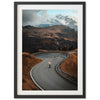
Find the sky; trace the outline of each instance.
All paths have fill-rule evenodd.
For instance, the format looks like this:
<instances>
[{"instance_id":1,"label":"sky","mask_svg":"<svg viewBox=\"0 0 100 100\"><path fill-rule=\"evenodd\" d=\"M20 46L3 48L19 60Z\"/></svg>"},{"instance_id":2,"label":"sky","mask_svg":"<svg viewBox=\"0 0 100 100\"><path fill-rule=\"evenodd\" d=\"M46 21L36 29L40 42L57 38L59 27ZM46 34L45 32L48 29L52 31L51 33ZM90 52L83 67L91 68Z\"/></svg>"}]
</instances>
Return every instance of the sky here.
<instances>
[{"instance_id":1,"label":"sky","mask_svg":"<svg viewBox=\"0 0 100 100\"><path fill-rule=\"evenodd\" d=\"M50 19L54 19L57 20L56 17L58 15L67 16L71 16L73 18L77 18L77 10L75 9L71 9L73 10L69 9L65 10L63 9L59 10L61 9L57 10L59 9L52 9L48 10L23 10L22 17L22 19L23 23L22 21L23 26L28 25L37 26L35 25L44 24L50 24Z\"/></svg>"},{"instance_id":2,"label":"sky","mask_svg":"<svg viewBox=\"0 0 100 100\"><path fill-rule=\"evenodd\" d=\"M57 9L54 10L50 9L52 10L47 10L47 14L50 15L55 15L59 14L63 15L76 16L77 16L77 10L55 10ZM39 14L37 15L41 15L42 14L40 13L44 11L41 11L37 13Z\"/></svg>"}]
</instances>

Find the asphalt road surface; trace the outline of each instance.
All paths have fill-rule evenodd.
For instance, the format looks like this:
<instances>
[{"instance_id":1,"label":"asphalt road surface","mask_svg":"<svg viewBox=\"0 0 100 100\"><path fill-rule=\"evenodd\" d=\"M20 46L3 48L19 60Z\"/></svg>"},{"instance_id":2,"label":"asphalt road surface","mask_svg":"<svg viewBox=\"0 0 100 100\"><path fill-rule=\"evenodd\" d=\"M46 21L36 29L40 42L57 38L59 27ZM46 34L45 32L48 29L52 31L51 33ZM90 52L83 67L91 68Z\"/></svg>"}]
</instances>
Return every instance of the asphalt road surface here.
<instances>
[{"instance_id":1,"label":"asphalt road surface","mask_svg":"<svg viewBox=\"0 0 100 100\"><path fill-rule=\"evenodd\" d=\"M61 62L65 59L65 56L63 55L60 54L62 53L56 53L52 54L54 53L51 53L47 54L40 54L40 57L38 54L38 59L39 57L44 59L43 60L41 63L40 63L36 65L31 69L30 74L31 77L33 81L40 89L45 90L76 90L77 88L77 86L69 81L65 79L58 74L55 69L55 66ZM51 68L49 68L49 66L48 62L51 62ZM67 59L67 56L66 57Z\"/></svg>"}]
</instances>

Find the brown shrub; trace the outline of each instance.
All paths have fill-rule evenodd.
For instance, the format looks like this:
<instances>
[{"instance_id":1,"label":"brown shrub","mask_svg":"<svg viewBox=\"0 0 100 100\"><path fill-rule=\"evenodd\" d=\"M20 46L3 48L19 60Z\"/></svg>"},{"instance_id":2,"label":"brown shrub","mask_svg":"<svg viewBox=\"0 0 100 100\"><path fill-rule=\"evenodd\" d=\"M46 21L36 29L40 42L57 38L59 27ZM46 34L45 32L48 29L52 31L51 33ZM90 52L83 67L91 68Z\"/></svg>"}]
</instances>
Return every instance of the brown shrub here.
<instances>
[{"instance_id":1,"label":"brown shrub","mask_svg":"<svg viewBox=\"0 0 100 100\"><path fill-rule=\"evenodd\" d=\"M73 53L71 54L70 54L68 58L60 65L60 67L64 72L68 73L73 76L77 78L77 68L78 70L77 65L77 53Z\"/></svg>"},{"instance_id":2,"label":"brown shrub","mask_svg":"<svg viewBox=\"0 0 100 100\"><path fill-rule=\"evenodd\" d=\"M41 62L42 60L35 57L29 54L30 53L23 52L22 55L22 89L25 90L39 90L39 88L35 85L31 79L30 75L30 71L34 65L35 65Z\"/></svg>"},{"instance_id":3,"label":"brown shrub","mask_svg":"<svg viewBox=\"0 0 100 100\"><path fill-rule=\"evenodd\" d=\"M73 51L78 51L78 49L74 49Z\"/></svg>"}]
</instances>

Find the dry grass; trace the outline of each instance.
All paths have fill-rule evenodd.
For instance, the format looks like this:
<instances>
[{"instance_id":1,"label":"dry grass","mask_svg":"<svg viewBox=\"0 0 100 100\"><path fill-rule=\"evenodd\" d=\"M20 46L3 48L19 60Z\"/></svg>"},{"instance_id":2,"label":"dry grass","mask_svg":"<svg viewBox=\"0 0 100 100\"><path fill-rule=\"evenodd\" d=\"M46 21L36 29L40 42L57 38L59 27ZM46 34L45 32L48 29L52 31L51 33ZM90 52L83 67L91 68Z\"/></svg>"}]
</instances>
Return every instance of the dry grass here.
<instances>
[{"instance_id":1,"label":"dry grass","mask_svg":"<svg viewBox=\"0 0 100 100\"><path fill-rule=\"evenodd\" d=\"M30 53L23 52L22 55L23 63L22 61L23 66L22 64L23 67L22 72L23 70L22 75L22 89L25 90L39 90L39 88L35 85L31 79L30 75L30 71L33 66L41 62L42 60L35 57L29 54Z\"/></svg>"},{"instance_id":2,"label":"dry grass","mask_svg":"<svg viewBox=\"0 0 100 100\"><path fill-rule=\"evenodd\" d=\"M74 53L70 54L68 58L60 65L60 67L64 72L68 73L77 78L77 68L78 70L77 65L77 53Z\"/></svg>"},{"instance_id":3,"label":"dry grass","mask_svg":"<svg viewBox=\"0 0 100 100\"><path fill-rule=\"evenodd\" d=\"M73 51L78 51L78 49L74 49Z\"/></svg>"},{"instance_id":4,"label":"dry grass","mask_svg":"<svg viewBox=\"0 0 100 100\"><path fill-rule=\"evenodd\" d=\"M49 51L47 50L39 49L38 52L44 51L42 52Z\"/></svg>"}]
</instances>

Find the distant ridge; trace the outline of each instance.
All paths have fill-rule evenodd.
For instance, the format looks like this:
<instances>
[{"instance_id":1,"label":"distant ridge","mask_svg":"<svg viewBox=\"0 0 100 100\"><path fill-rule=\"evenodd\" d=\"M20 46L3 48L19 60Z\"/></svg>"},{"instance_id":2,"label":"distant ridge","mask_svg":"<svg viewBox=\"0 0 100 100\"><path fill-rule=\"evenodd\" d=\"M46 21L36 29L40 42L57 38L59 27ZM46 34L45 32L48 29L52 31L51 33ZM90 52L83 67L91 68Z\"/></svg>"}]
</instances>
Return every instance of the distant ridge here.
<instances>
[{"instance_id":1,"label":"distant ridge","mask_svg":"<svg viewBox=\"0 0 100 100\"><path fill-rule=\"evenodd\" d=\"M23 26L23 51L26 52L31 52L29 53L37 51L38 49L51 50L56 50L60 49L59 50L71 48L76 49L77 47L77 31L76 31L73 29L65 25L56 25L48 27L44 27L40 28L41 27L36 27L28 25L29 26Z\"/></svg>"}]
</instances>

